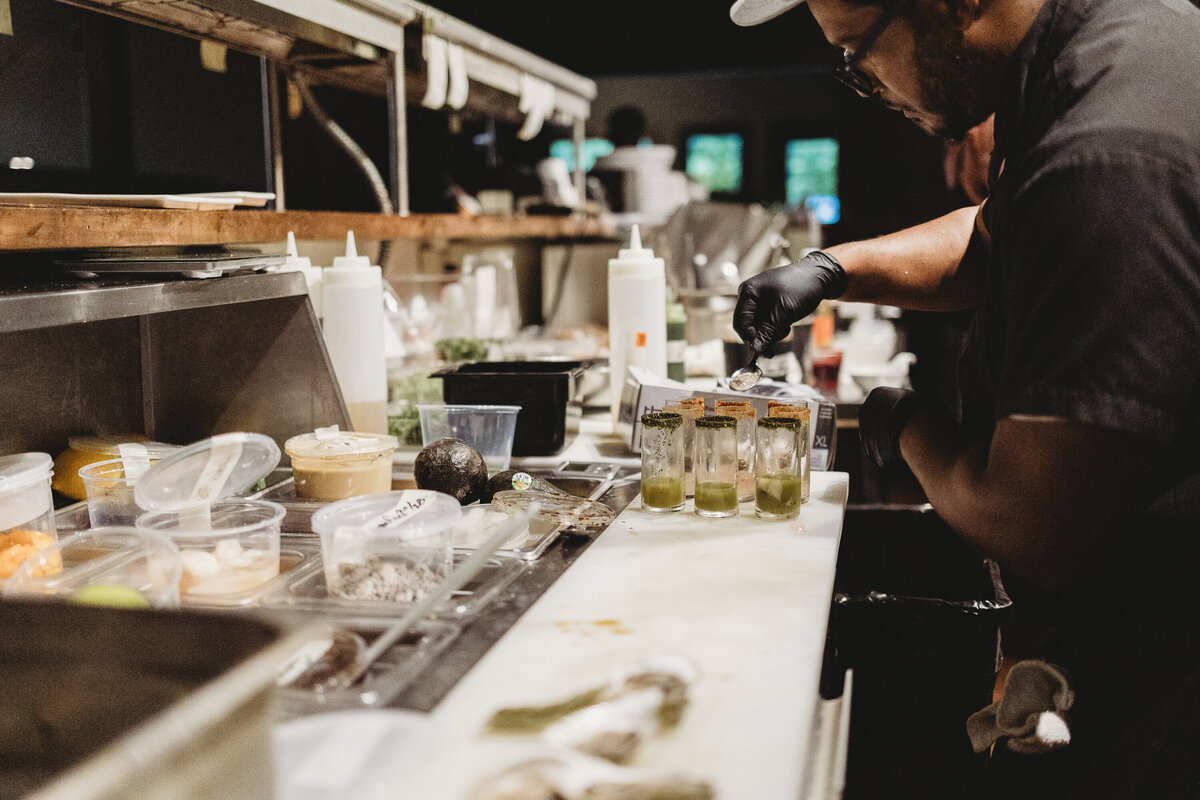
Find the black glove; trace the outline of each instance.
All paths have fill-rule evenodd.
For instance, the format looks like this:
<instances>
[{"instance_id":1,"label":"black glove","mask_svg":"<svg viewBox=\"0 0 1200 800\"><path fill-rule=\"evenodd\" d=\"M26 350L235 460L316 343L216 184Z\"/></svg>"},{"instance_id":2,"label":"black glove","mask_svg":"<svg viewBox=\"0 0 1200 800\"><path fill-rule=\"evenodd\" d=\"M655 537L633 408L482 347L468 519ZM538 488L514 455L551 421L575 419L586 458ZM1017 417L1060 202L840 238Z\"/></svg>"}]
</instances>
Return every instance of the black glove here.
<instances>
[{"instance_id":1,"label":"black glove","mask_svg":"<svg viewBox=\"0 0 1200 800\"><path fill-rule=\"evenodd\" d=\"M846 286L846 273L837 259L822 251L814 251L796 263L769 269L743 282L739 288L739 297L733 314L733 325L739 336L757 352L765 352L766 346L787 337L792 325L814 312L822 300L840 297Z\"/></svg>"},{"instance_id":2,"label":"black glove","mask_svg":"<svg viewBox=\"0 0 1200 800\"><path fill-rule=\"evenodd\" d=\"M899 444L900 433L914 414L928 407L928 403L918 394L910 390L888 387L878 387L870 392L860 407L858 417L860 442L865 455L880 468L889 468L904 463Z\"/></svg>"}]
</instances>

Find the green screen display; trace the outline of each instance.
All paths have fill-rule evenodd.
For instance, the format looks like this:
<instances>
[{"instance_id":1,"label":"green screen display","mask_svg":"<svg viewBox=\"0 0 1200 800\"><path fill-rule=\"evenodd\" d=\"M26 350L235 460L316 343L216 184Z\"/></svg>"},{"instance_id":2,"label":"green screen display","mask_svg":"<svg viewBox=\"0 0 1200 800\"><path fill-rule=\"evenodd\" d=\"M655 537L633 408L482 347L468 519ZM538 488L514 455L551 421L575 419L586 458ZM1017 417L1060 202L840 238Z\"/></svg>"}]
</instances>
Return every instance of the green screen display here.
<instances>
[{"instance_id":1,"label":"green screen display","mask_svg":"<svg viewBox=\"0 0 1200 800\"><path fill-rule=\"evenodd\" d=\"M691 136L687 139L686 170L687 175L707 186L710 191L718 193L738 193L742 190L743 172L743 139L740 134L700 134Z\"/></svg>"},{"instance_id":2,"label":"green screen display","mask_svg":"<svg viewBox=\"0 0 1200 800\"><path fill-rule=\"evenodd\" d=\"M836 197L838 193L838 171L839 143L833 138L793 139L786 143L785 163L786 200L789 207L799 207L805 205L810 196L827 196Z\"/></svg>"}]
</instances>

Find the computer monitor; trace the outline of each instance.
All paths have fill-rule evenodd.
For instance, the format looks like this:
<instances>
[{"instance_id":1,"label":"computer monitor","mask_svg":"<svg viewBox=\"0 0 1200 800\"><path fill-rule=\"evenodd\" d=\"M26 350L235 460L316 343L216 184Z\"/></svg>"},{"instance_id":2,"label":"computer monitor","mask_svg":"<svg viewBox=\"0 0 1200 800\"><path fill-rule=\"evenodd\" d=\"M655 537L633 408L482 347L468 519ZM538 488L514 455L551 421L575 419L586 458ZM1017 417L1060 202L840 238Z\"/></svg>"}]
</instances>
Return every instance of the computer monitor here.
<instances>
[{"instance_id":1,"label":"computer monitor","mask_svg":"<svg viewBox=\"0 0 1200 800\"><path fill-rule=\"evenodd\" d=\"M791 139L785 143L785 194L787 205L791 208L806 207L823 224L834 224L840 219L840 203L838 197L839 143L834 137Z\"/></svg>"},{"instance_id":2,"label":"computer monitor","mask_svg":"<svg viewBox=\"0 0 1200 800\"><path fill-rule=\"evenodd\" d=\"M592 169L597 158L612 153L614 149L613 143L607 139L597 138L586 138L582 150L583 161L582 165L585 172ZM565 160L571 170L575 168L574 142L568 139L554 140L550 146L549 156Z\"/></svg>"},{"instance_id":3,"label":"computer monitor","mask_svg":"<svg viewBox=\"0 0 1200 800\"><path fill-rule=\"evenodd\" d=\"M737 133L699 133L687 136L685 171L689 177L705 185L714 194L739 194L743 191L744 155L744 141L742 135Z\"/></svg>"}]
</instances>

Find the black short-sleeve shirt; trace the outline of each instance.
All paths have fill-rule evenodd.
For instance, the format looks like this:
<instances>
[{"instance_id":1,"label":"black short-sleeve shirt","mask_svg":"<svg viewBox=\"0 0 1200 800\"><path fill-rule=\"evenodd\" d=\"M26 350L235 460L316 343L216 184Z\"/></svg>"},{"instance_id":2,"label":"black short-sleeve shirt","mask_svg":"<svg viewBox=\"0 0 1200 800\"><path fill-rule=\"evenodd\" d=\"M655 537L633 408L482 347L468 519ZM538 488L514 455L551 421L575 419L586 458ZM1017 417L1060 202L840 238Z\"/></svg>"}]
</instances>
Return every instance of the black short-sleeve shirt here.
<instances>
[{"instance_id":1,"label":"black short-sleeve shirt","mask_svg":"<svg viewBox=\"0 0 1200 800\"><path fill-rule=\"evenodd\" d=\"M964 386L964 424L976 427L994 425L995 419L1014 414L1055 416L1139 435L1164 449L1147 514L1192 523L1200 536L1200 241L1200 10L1185 0L1048 0L1007 68L995 124L996 143L984 219L991 236L988 295L971 331L971 386Z\"/></svg>"}]
</instances>

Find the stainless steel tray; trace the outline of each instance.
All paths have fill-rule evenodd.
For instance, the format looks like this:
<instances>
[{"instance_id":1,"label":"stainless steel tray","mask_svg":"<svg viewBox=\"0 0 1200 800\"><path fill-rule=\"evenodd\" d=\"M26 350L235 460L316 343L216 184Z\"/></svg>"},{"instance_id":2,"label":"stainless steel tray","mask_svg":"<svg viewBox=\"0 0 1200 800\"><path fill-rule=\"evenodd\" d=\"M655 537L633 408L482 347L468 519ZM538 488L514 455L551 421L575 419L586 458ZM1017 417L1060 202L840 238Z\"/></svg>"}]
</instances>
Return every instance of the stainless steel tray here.
<instances>
[{"instance_id":1,"label":"stainless steel tray","mask_svg":"<svg viewBox=\"0 0 1200 800\"><path fill-rule=\"evenodd\" d=\"M354 686L345 689L320 693L294 688L279 688L280 712L284 717L348 708L376 708L386 706L418 677L461 633L461 628L452 622L431 619L418 624L410 633L386 651ZM353 617L332 619L334 625L356 631L370 642L379 631L391 621L378 618Z\"/></svg>"}]
</instances>

